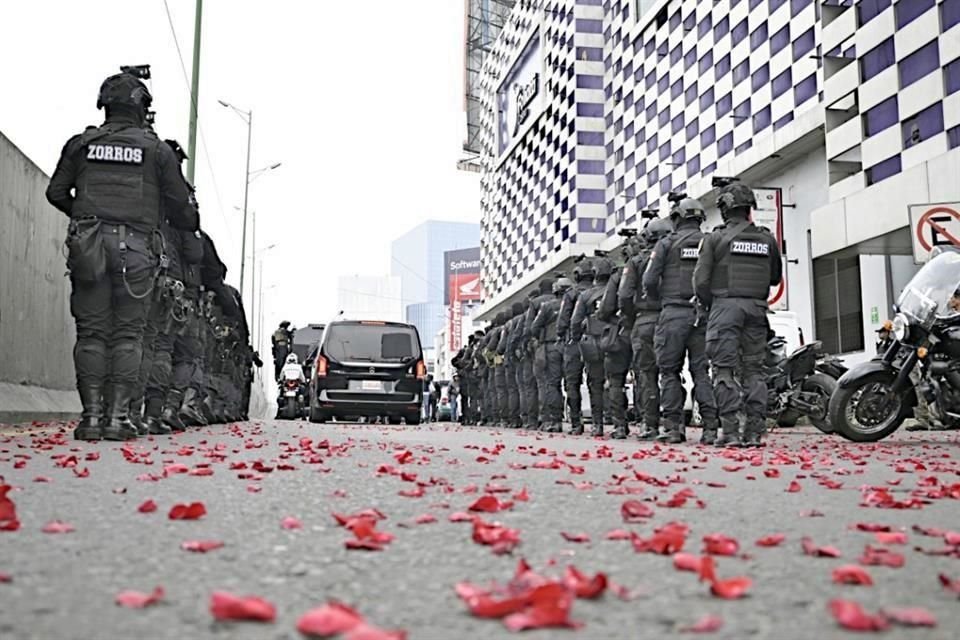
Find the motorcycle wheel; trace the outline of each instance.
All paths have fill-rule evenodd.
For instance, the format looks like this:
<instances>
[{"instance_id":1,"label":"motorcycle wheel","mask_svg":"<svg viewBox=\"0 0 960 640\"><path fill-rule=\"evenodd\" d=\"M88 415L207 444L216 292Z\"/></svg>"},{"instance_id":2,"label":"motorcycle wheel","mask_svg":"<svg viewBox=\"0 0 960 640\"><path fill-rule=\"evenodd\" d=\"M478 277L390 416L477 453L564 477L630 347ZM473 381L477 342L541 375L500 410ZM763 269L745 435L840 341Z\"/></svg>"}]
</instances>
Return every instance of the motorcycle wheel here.
<instances>
[{"instance_id":1,"label":"motorcycle wheel","mask_svg":"<svg viewBox=\"0 0 960 640\"><path fill-rule=\"evenodd\" d=\"M852 386L838 388L831 398L828 411L828 422L836 433L851 441L858 442L877 442L895 431L912 412L912 405L905 396L888 398L893 380L889 374L880 372L872 375L865 376ZM881 406L889 399L888 406L881 411Z\"/></svg>"},{"instance_id":2,"label":"motorcycle wheel","mask_svg":"<svg viewBox=\"0 0 960 640\"><path fill-rule=\"evenodd\" d=\"M295 399L287 399L287 400L284 406L283 417L288 420L294 420L297 416L297 403Z\"/></svg>"},{"instance_id":3,"label":"motorcycle wheel","mask_svg":"<svg viewBox=\"0 0 960 640\"><path fill-rule=\"evenodd\" d=\"M828 409L831 398L837 389L837 384L836 380L828 375L821 373L814 373L804 380L801 387L802 391L807 392L816 393L821 397L822 407L822 412L818 415L808 414L808 418L813 425L824 433L829 434L835 432L828 418Z\"/></svg>"}]
</instances>

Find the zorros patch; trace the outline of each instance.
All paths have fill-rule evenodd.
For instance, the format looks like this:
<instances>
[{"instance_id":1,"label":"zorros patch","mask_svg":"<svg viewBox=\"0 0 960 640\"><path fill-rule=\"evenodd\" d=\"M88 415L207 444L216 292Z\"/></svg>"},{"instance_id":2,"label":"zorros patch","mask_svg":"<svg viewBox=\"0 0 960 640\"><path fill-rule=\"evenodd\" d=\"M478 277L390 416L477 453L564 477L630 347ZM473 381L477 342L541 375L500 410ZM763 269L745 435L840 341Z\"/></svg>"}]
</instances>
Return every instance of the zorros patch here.
<instances>
[{"instance_id":1,"label":"zorros patch","mask_svg":"<svg viewBox=\"0 0 960 640\"><path fill-rule=\"evenodd\" d=\"M735 241L731 243L730 252L736 254L758 256L769 256L770 252L770 248L768 244L763 242Z\"/></svg>"},{"instance_id":2,"label":"zorros patch","mask_svg":"<svg viewBox=\"0 0 960 640\"><path fill-rule=\"evenodd\" d=\"M142 165L143 161L143 148L115 145L93 144L88 146L86 159L89 161L102 162L109 162L136 165Z\"/></svg>"}]
</instances>

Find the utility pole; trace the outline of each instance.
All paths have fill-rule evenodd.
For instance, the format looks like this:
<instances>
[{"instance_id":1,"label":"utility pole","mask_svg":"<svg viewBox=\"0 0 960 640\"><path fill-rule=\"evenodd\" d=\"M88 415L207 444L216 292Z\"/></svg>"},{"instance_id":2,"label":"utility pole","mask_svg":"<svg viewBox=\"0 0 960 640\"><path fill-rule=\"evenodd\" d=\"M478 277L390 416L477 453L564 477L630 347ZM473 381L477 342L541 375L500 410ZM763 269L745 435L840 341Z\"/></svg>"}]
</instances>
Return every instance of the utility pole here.
<instances>
[{"instance_id":1,"label":"utility pole","mask_svg":"<svg viewBox=\"0 0 960 640\"><path fill-rule=\"evenodd\" d=\"M248 200L250 180L250 163L251 151L252 129L252 109L247 114L248 135L247 142L246 166L243 211L242 240L242 250L240 270L240 283L239 290L242 298L244 289L244 282L246 255L247 223L248 215Z\"/></svg>"},{"instance_id":2,"label":"utility pole","mask_svg":"<svg viewBox=\"0 0 960 640\"><path fill-rule=\"evenodd\" d=\"M191 97L188 142L188 153L187 178L190 183L194 184L196 153L196 143L198 116L198 106L200 59L202 14L202 0L196 0L195 21L193 52Z\"/></svg>"}]
</instances>

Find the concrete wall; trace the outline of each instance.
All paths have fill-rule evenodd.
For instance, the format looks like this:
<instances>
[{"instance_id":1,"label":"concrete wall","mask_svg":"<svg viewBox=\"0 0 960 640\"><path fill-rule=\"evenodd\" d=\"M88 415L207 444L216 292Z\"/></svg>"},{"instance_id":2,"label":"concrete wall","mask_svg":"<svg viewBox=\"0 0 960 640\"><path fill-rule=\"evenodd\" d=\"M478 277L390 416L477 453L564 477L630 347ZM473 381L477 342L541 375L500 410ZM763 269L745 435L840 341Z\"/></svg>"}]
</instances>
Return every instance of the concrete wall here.
<instances>
[{"instance_id":1,"label":"concrete wall","mask_svg":"<svg viewBox=\"0 0 960 640\"><path fill-rule=\"evenodd\" d=\"M41 418L34 409L46 407L46 414L51 417L67 415L80 412L75 393L61 393L75 388L72 352L75 336L74 324L69 312L69 284L62 247L66 234L67 218L47 203L44 194L49 178L8 139L0 132L0 421L12 422L14 414L27 414Z\"/></svg>"}]
</instances>

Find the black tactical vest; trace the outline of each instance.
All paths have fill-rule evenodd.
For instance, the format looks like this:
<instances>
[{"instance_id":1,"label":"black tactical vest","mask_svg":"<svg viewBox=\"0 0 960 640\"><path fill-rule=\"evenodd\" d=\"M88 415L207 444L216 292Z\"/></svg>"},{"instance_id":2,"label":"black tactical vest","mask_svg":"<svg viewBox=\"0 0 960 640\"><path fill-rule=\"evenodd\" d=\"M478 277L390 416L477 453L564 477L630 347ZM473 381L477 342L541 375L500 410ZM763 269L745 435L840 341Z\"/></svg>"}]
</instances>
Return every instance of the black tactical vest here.
<instances>
[{"instance_id":1,"label":"black tactical vest","mask_svg":"<svg viewBox=\"0 0 960 640\"><path fill-rule=\"evenodd\" d=\"M776 245L773 236L750 223L741 231L732 237L730 232L736 223L730 223L716 233L720 236L720 240L714 247L714 253L717 261L713 271L711 282L711 291L715 297L746 298L766 300L769 294L770 280L770 256Z\"/></svg>"},{"instance_id":2,"label":"black tactical vest","mask_svg":"<svg viewBox=\"0 0 960 640\"><path fill-rule=\"evenodd\" d=\"M699 253L699 245L704 234L697 228L681 228L668 237L669 249L664 257L664 263L660 289L661 301L663 305L673 305L692 306L691 299L694 295L693 282L693 273L696 266Z\"/></svg>"},{"instance_id":3,"label":"black tactical vest","mask_svg":"<svg viewBox=\"0 0 960 640\"><path fill-rule=\"evenodd\" d=\"M592 286L584 295L582 303L586 306L588 315L585 321L585 329L584 334L593 336L599 338L602 334L604 329L607 324L599 319L597 312L601 303L607 287L606 283Z\"/></svg>"},{"instance_id":4,"label":"black tactical vest","mask_svg":"<svg viewBox=\"0 0 960 640\"><path fill-rule=\"evenodd\" d=\"M634 307L637 313L644 312L659 311L661 308L661 300L654 298L649 298L644 295L643 276L647 268L652 251L652 249L643 249L639 255L632 257L630 267L636 270L634 302Z\"/></svg>"},{"instance_id":5,"label":"black tactical vest","mask_svg":"<svg viewBox=\"0 0 960 640\"><path fill-rule=\"evenodd\" d=\"M542 340L549 342L556 342L558 339L557 323L559 318L558 313L560 308L561 300L555 297L541 304L540 312L548 314L549 319L543 329L542 336Z\"/></svg>"},{"instance_id":6,"label":"black tactical vest","mask_svg":"<svg viewBox=\"0 0 960 640\"><path fill-rule=\"evenodd\" d=\"M76 199L72 213L73 217L94 216L110 222L123 223L155 229L160 224L160 204L158 158L158 146L163 143L154 134L134 125L109 123L95 129L88 129L81 137L81 154L76 183Z\"/></svg>"}]
</instances>

